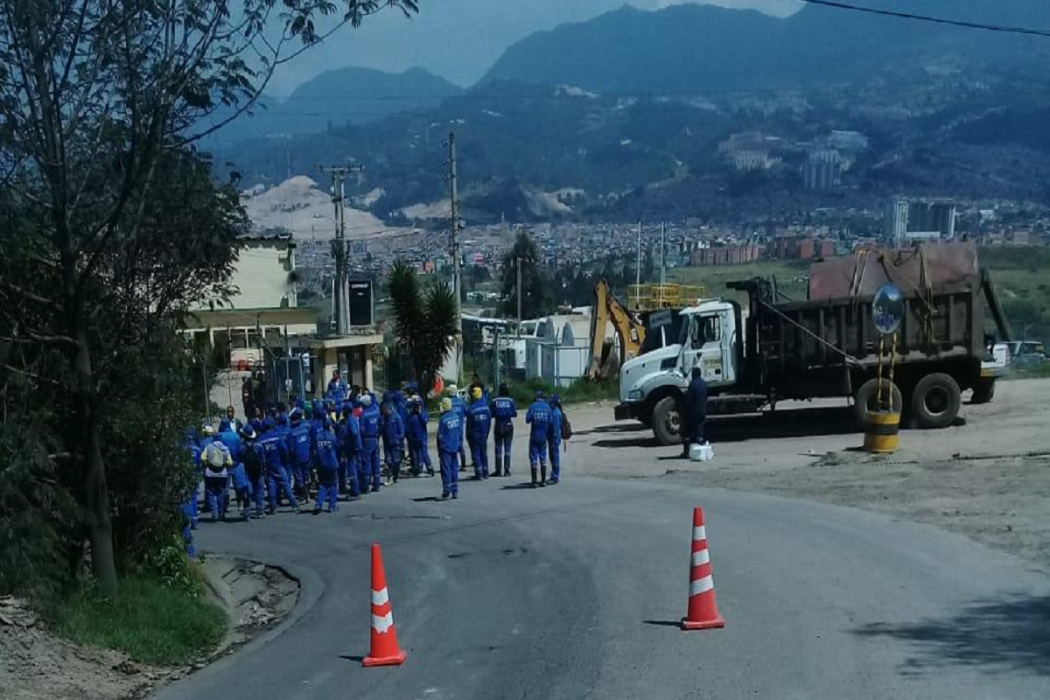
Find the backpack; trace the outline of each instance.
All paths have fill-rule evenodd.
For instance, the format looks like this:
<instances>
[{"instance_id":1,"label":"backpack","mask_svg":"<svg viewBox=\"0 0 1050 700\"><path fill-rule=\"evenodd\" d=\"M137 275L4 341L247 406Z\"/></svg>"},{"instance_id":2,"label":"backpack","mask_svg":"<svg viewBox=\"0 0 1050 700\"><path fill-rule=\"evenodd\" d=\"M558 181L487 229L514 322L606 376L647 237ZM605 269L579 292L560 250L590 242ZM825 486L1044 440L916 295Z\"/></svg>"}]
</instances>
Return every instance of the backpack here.
<instances>
[{"instance_id":1,"label":"backpack","mask_svg":"<svg viewBox=\"0 0 1050 700\"><path fill-rule=\"evenodd\" d=\"M563 408L562 413L561 428L562 440L569 440L573 434L573 430L567 415Z\"/></svg>"}]
</instances>

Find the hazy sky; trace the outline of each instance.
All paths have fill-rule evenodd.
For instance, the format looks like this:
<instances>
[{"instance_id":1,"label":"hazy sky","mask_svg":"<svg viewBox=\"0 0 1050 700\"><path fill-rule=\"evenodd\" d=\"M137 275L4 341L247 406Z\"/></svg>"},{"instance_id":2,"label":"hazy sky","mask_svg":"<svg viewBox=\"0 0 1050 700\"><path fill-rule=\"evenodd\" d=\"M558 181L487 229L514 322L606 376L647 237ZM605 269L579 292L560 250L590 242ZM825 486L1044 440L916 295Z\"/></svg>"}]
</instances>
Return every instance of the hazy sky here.
<instances>
[{"instance_id":1,"label":"hazy sky","mask_svg":"<svg viewBox=\"0 0 1050 700\"><path fill-rule=\"evenodd\" d=\"M628 4L623 0L420 0L420 15L408 21L397 11L386 11L370 19L358 30L344 29L279 69L265 92L278 97L287 96L297 85L327 69L348 66L361 66L399 72L418 65L463 86L468 86L481 77L509 45L535 31L548 29L566 22L583 21L626 4L645 9L653 9L695 1L735 8L756 9L772 14L789 15L801 5L794 0L631 0Z\"/></svg>"}]
</instances>

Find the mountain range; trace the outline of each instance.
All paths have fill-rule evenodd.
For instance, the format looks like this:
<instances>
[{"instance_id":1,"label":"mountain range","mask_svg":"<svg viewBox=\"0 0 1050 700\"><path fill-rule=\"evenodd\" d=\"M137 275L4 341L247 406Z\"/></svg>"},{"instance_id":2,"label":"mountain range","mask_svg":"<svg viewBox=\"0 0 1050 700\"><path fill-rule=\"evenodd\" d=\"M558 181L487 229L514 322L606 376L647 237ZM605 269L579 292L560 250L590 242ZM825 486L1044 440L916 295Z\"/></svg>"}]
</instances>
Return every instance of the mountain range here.
<instances>
[{"instance_id":1,"label":"mountain range","mask_svg":"<svg viewBox=\"0 0 1050 700\"><path fill-rule=\"evenodd\" d=\"M249 183L275 183L294 173L312 172L318 163L352 159L367 167L356 194L383 192L368 199L374 214L398 220L445 195L441 172L446 132L456 130L460 148L460 181L465 203L475 218L541 218L540 212L577 216L631 216L669 211L688 215L700 201L707 212L742 210L757 203L769 207L804 207L832 196L852 201L902 191L963 196L1037 196L1034 184L1050 173L1050 145L1040 124L1050 108L1046 61L1050 54L1050 39L961 29L809 6L787 18L707 6L678 4L650 13L627 6L594 19L534 34L509 48L475 87L462 91L446 83L447 98L436 100L441 88L415 93L386 112L331 123L324 133L255 140L223 152ZM836 130L863 131L871 147L850 156L842 190L837 195L803 193L799 173L809 152ZM927 0L924 13L998 23L1050 28L1050 2L1015 0L1009 4ZM733 133L763 133L775 147L767 160L777 165L755 173L738 173L721 147ZM303 111L339 89L338 74L281 105ZM867 0L882 7L915 7L915 2Z\"/></svg>"},{"instance_id":2,"label":"mountain range","mask_svg":"<svg viewBox=\"0 0 1050 700\"><path fill-rule=\"evenodd\" d=\"M252 139L318 133L347 125L379 120L389 115L433 106L450 97L462 93L461 88L421 68L412 68L398 74L365 68L351 67L326 71L302 84L282 102L264 94L251 111L218 131L204 142L204 148L211 150L227 148L239 142ZM212 119L215 124L227 116L229 112L220 112Z\"/></svg>"}]
</instances>

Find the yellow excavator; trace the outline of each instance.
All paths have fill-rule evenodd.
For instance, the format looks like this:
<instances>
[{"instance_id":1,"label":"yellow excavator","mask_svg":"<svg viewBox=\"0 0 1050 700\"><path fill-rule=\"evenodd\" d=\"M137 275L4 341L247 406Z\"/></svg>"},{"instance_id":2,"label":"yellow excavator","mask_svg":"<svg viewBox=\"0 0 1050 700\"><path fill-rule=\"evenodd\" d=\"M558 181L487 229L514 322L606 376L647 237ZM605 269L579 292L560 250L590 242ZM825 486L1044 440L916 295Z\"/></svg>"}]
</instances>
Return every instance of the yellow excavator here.
<instances>
[{"instance_id":1,"label":"yellow excavator","mask_svg":"<svg viewBox=\"0 0 1050 700\"><path fill-rule=\"evenodd\" d=\"M629 312L626 306L619 301L612 292L606 280L601 280L595 286L591 329L592 347L590 364L586 377L594 381L618 375L620 363L638 356L645 338L645 326ZM619 358L613 349L603 359L603 355L606 327L609 322L613 323L623 357Z\"/></svg>"}]
</instances>

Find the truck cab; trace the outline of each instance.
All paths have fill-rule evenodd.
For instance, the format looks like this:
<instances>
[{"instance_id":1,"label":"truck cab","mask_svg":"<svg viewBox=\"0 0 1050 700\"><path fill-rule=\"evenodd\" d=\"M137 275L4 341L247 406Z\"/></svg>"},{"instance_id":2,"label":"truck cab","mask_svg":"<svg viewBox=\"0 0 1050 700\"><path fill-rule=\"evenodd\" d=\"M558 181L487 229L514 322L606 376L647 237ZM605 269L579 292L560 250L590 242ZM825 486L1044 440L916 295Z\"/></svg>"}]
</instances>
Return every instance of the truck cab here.
<instances>
[{"instance_id":1,"label":"truck cab","mask_svg":"<svg viewBox=\"0 0 1050 700\"><path fill-rule=\"evenodd\" d=\"M681 401L693 368L699 366L712 395L736 390L742 365L742 337L741 308L736 302L718 299L702 301L699 305L682 310L679 314L681 321L679 335L675 342L625 362L621 368L619 382L619 404L616 408L617 420L634 418L652 428L661 443L669 444L677 440L681 411Z\"/></svg>"}]
</instances>

